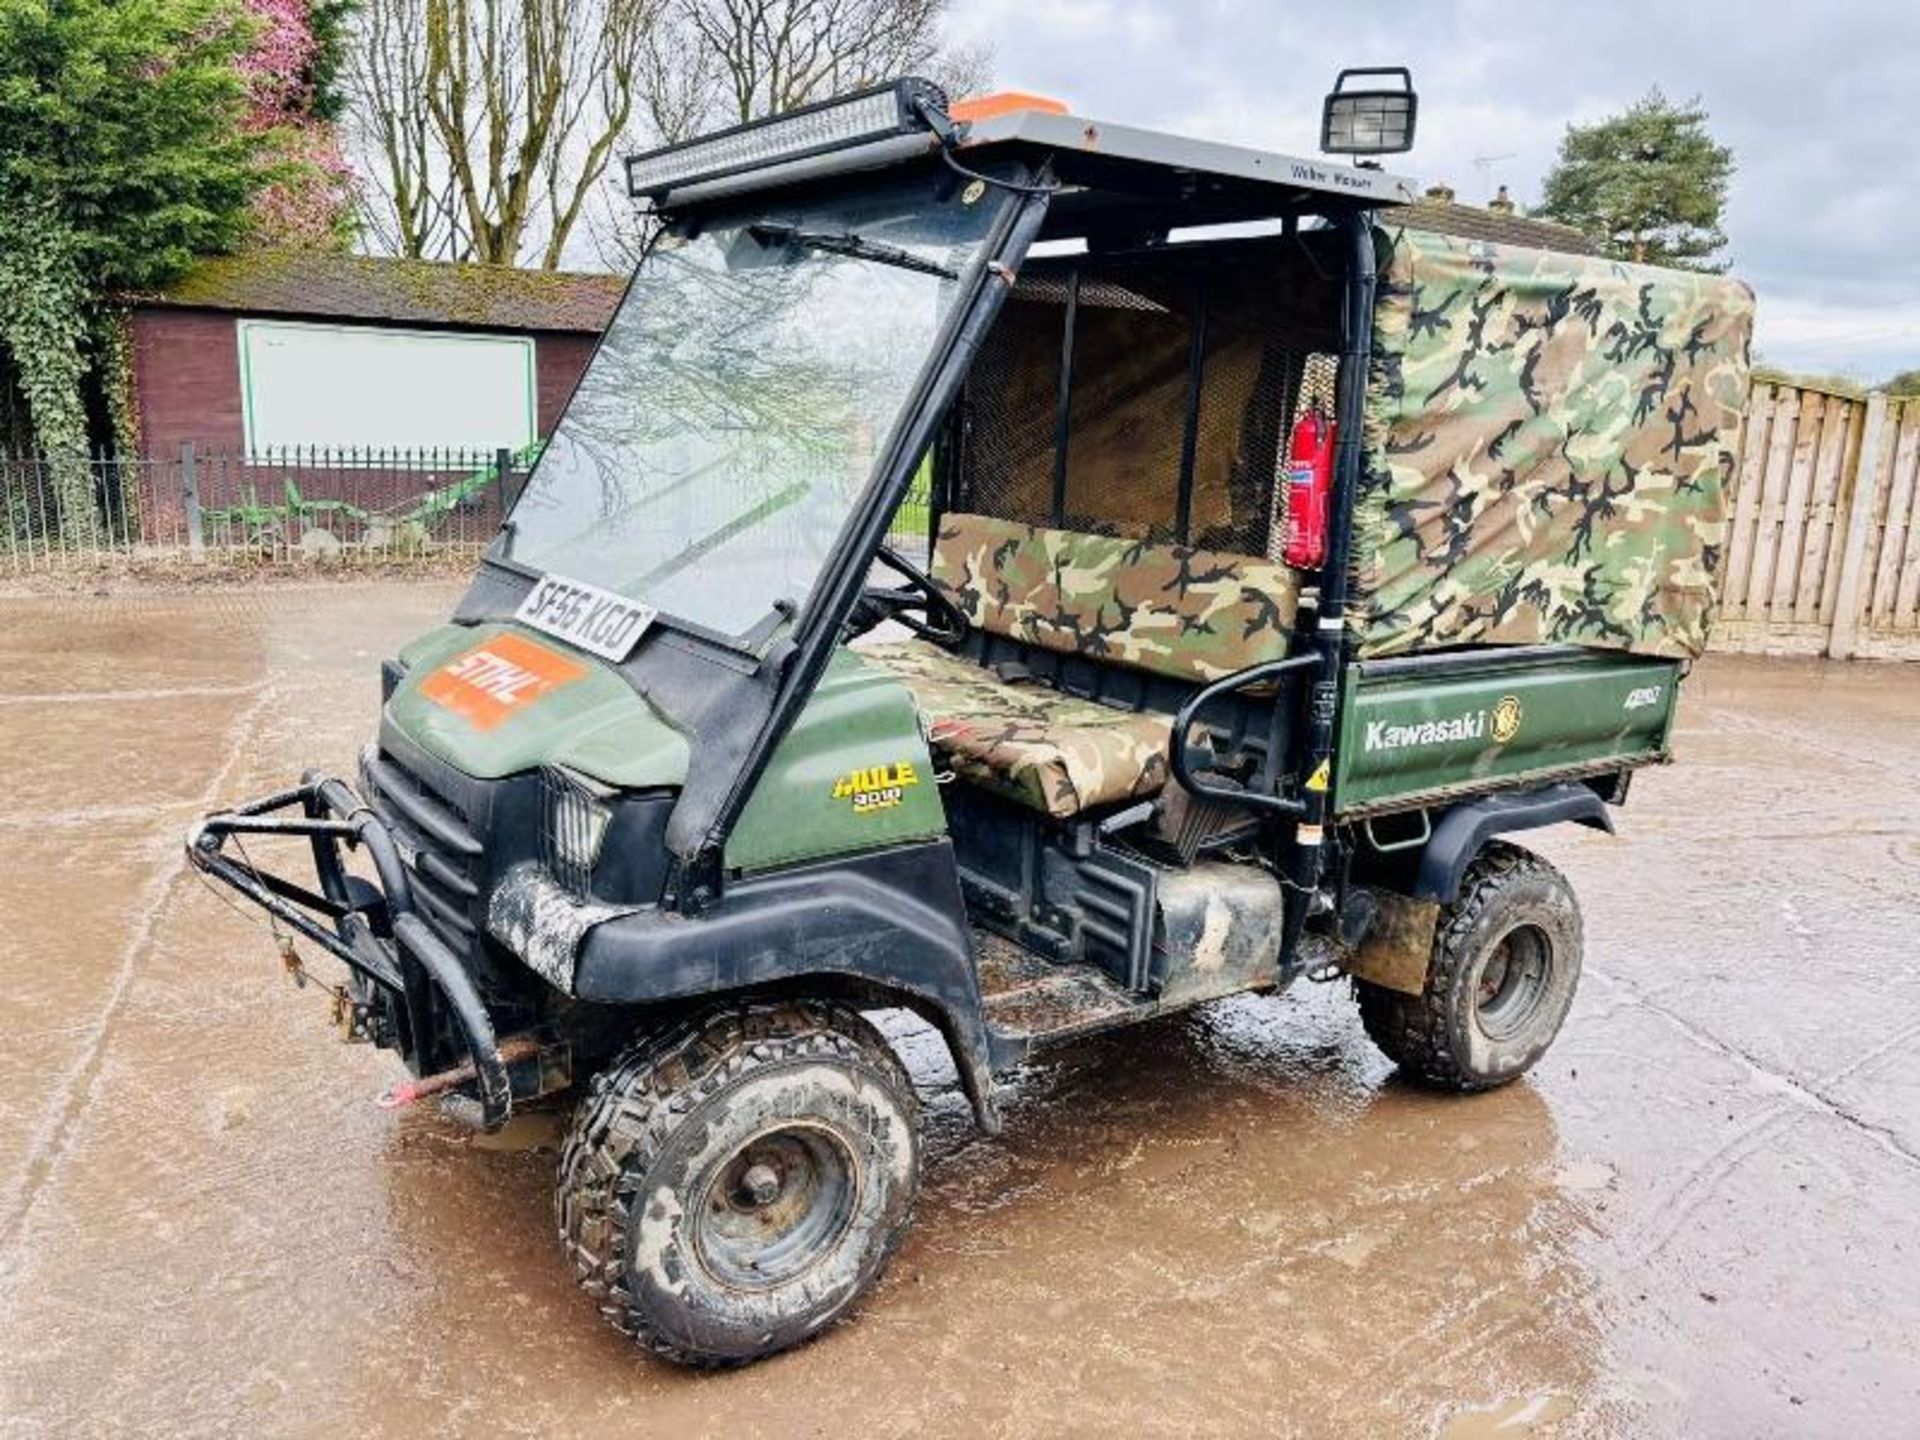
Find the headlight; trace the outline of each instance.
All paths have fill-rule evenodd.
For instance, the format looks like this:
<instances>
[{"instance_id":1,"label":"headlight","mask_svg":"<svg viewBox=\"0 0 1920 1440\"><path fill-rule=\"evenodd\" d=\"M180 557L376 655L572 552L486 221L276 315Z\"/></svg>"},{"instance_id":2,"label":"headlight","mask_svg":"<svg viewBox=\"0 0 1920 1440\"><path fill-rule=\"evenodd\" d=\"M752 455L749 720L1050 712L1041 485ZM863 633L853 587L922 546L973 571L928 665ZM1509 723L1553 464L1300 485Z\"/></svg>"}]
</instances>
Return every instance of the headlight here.
<instances>
[{"instance_id":1,"label":"headlight","mask_svg":"<svg viewBox=\"0 0 1920 1440\"><path fill-rule=\"evenodd\" d=\"M541 773L544 796L543 857L554 879L583 899L589 893L592 876L613 814L605 801L612 793L593 786L591 782L556 767L544 767Z\"/></svg>"}]
</instances>

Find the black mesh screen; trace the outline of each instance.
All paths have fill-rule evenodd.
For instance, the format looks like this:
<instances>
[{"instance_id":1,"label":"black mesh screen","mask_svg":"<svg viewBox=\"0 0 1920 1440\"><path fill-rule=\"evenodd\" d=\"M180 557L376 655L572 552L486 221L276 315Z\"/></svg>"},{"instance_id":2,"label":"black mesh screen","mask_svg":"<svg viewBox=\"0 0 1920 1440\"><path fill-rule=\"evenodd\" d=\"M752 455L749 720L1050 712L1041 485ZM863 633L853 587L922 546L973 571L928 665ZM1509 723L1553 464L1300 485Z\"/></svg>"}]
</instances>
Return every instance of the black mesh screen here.
<instances>
[{"instance_id":1,"label":"black mesh screen","mask_svg":"<svg viewBox=\"0 0 1920 1440\"><path fill-rule=\"evenodd\" d=\"M1167 480L1180 476L1193 318L1198 308L1193 289L1161 274L1133 272L1122 285L1082 278L1074 329L1074 355L1063 502L1053 522L1068 529L1168 540L1175 539L1174 511L1168 507Z\"/></svg>"},{"instance_id":2,"label":"black mesh screen","mask_svg":"<svg viewBox=\"0 0 1920 1440\"><path fill-rule=\"evenodd\" d=\"M1267 553L1278 528L1273 505L1286 430L1304 399L1303 380L1329 371L1337 344L1338 283L1297 241L1274 241L1030 262L974 366L964 398L949 506L1010 519L1163 542L1176 541L1253 554ZM1059 397L1070 333L1071 381L1064 418Z\"/></svg>"},{"instance_id":3,"label":"black mesh screen","mask_svg":"<svg viewBox=\"0 0 1920 1440\"><path fill-rule=\"evenodd\" d=\"M1060 372L1065 289L1057 284L1049 290L1023 280L1007 299L971 370L962 397L956 480L949 508L1047 524L1052 514L1056 411Z\"/></svg>"}]
</instances>

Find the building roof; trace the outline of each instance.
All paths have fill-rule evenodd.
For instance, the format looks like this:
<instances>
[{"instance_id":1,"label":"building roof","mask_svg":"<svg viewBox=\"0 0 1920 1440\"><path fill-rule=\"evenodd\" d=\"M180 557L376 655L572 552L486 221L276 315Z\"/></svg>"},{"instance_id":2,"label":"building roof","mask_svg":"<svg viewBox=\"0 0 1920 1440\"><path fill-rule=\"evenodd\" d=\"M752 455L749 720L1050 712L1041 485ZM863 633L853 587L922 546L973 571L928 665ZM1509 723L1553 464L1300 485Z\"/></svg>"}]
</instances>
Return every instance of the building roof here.
<instances>
[{"instance_id":1,"label":"building roof","mask_svg":"<svg viewBox=\"0 0 1920 1440\"><path fill-rule=\"evenodd\" d=\"M530 270L499 266L379 258L285 250L264 250L204 261L163 291L134 296L134 304L277 315L519 331L599 333L608 323L627 282L623 276Z\"/></svg>"},{"instance_id":2,"label":"building roof","mask_svg":"<svg viewBox=\"0 0 1920 1440\"><path fill-rule=\"evenodd\" d=\"M1598 252L1591 240L1578 229L1555 222L1528 218L1507 211L1462 204L1428 196L1383 216L1385 222L1465 238L1587 256Z\"/></svg>"}]
</instances>

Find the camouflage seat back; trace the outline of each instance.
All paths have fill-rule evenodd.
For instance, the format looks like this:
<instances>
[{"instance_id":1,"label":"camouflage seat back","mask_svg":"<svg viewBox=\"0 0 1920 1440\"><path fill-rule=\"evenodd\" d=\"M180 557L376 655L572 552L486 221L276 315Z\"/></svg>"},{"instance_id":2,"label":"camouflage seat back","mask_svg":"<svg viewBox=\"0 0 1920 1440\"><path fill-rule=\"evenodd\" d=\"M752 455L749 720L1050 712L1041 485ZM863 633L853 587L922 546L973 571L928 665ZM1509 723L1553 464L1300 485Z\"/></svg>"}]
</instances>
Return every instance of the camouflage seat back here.
<instances>
[{"instance_id":1,"label":"camouflage seat back","mask_svg":"<svg viewBox=\"0 0 1920 1440\"><path fill-rule=\"evenodd\" d=\"M1082 654L1184 680L1207 681L1287 654L1297 598L1297 575L1286 565L1254 557L1045 528L973 514L954 514L942 518L931 567L931 576L976 627L1057 652Z\"/></svg>"},{"instance_id":2,"label":"camouflage seat back","mask_svg":"<svg viewBox=\"0 0 1920 1440\"><path fill-rule=\"evenodd\" d=\"M1736 280L1405 231L1394 234L1380 294L1366 418L1367 466L1354 509L1355 625L1360 656L1370 658L1466 644L1575 643L1670 657L1698 656L1706 643L1727 529L1727 497L1747 391L1753 294Z\"/></svg>"}]
</instances>

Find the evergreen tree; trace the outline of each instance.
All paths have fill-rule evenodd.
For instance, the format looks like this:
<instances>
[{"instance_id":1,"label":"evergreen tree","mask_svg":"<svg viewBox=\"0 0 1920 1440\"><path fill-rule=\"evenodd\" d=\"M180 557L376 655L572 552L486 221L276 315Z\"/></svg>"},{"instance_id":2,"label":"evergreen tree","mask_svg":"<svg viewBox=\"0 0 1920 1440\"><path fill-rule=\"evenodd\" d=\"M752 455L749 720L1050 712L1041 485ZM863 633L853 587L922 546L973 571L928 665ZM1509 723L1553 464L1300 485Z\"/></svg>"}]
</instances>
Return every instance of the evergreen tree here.
<instances>
[{"instance_id":1,"label":"evergreen tree","mask_svg":"<svg viewBox=\"0 0 1920 1440\"><path fill-rule=\"evenodd\" d=\"M1544 187L1544 200L1535 214L1576 227L1594 240L1605 254L1624 260L1706 271L1724 270L1726 237L1721 227L1728 182L1735 168L1732 150L1714 141L1707 128L1707 115L1698 100L1674 105L1656 88L1625 112L1588 126L1569 126Z\"/></svg>"}]
</instances>

